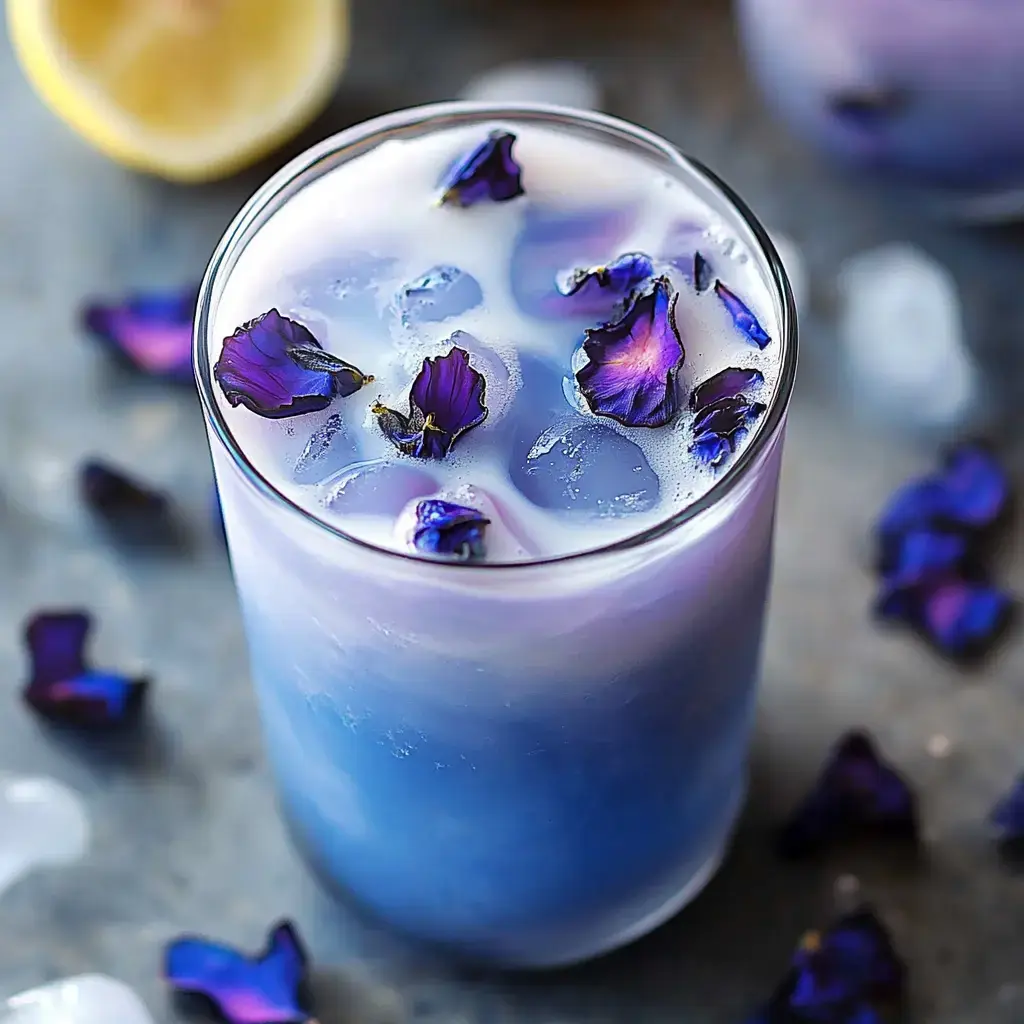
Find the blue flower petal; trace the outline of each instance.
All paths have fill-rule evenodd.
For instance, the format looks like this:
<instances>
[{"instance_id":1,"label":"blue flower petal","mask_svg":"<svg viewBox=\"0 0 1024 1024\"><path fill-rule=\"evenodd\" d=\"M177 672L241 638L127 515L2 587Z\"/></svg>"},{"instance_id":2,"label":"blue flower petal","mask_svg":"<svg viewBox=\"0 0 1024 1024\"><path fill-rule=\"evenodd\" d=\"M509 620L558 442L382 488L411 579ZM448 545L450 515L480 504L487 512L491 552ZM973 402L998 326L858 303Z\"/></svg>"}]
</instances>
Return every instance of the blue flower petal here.
<instances>
[{"instance_id":1,"label":"blue flower petal","mask_svg":"<svg viewBox=\"0 0 1024 1024\"><path fill-rule=\"evenodd\" d=\"M573 312L581 315L590 314L600 317L610 314L617 309L621 312L640 287L649 283L654 275L654 266L650 257L643 253L625 253L609 263L576 270L558 285L559 293L572 301Z\"/></svg>"},{"instance_id":2,"label":"blue flower petal","mask_svg":"<svg viewBox=\"0 0 1024 1024\"><path fill-rule=\"evenodd\" d=\"M136 369L154 376L186 381L192 380L192 342L193 322L199 289L197 285L192 285L162 293L141 293L129 296L119 303L91 302L82 310L82 322L85 329L121 359Z\"/></svg>"},{"instance_id":3,"label":"blue flower petal","mask_svg":"<svg viewBox=\"0 0 1024 1024\"><path fill-rule=\"evenodd\" d=\"M1017 843L1024 840L1024 774L1016 782L1012 788L996 805L991 814L990 820L998 831L999 838L1004 842Z\"/></svg>"},{"instance_id":4,"label":"blue flower petal","mask_svg":"<svg viewBox=\"0 0 1024 1024\"><path fill-rule=\"evenodd\" d=\"M485 553L484 538L485 530L490 521L479 510L440 499L429 499L419 502L415 510L416 524L413 533L413 546L420 552L436 555L448 556L460 561L484 558Z\"/></svg>"},{"instance_id":5,"label":"blue flower petal","mask_svg":"<svg viewBox=\"0 0 1024 1024\"><path fill-rule=\"evenodd\" d=\"M252 958L228 946L199 937L183 936L169 943L165 950L164 978L177 993L203 996L226 1024L306 1024L310 1019L303 992L307 971L307 956L294 925L284 920L270 931L266 950Z\"/></svg>"},{"instance_id":6,"label":"blue flower petal","mask_svg":"<svg viewBox=\"0 0 1024 1024\"><path fill-rule=\"evenodd\" d=\"M670 422L678 411L677 372L684 360L684 351L675 320L675 305L678 297L666 277L654 281L650 289L636 298L620 321L586 332L583 347L589 361L576 374L576 379L591 411L600 416L607 416L629 427L658 427Z\"/></svg>"},{"instance_id":7,"label":"blue flower petal","mask_svg":"<svg viewBox=\"0 0 1024 1024\"><path fill-rule=\"evenodd\" d=\"M443 459L461 435L484 421L487 415L484 377L470 365L468 352L456 345L444 356L425 359L411 389L408 416L376 402L372 409L384 434L402 452L418 458Z\"/></svg>"},{"instance_id":8,"label":"blue flower petal","mask_svg":"<svg viewBox=\"0 0 1024 1024\"><path fill-rule=\"evenodd\" d=\"M800 857L815 853L827 846L850 836L865 835L916 842L917 834L916 798L905 781L894 768L882 760L869 736L861 731L853 731L842 737L833 750L814 788L796 809L780 831L778 848L785 857Z\"/></svg>"},{"instance_id":9,"label":"blue flower petal","mask_svg":"<svg viewBox=\"0 0 1024 1024\"><path fill-rule=\"evenodd\" d=\"M92 623L86 612L37 613L26 625L25 636L31 662L31 675L23 690L23 699L40 716L53 722L91 728L120 726L134 719L141 709L148 681L111 672L98 672L88 666L83 652Z\"/></svg>"},{"instance_id":10,"label":"blue flower petal","mask_svg":"<svg viewBox=\"0 0 1024 1024\"><path fill-rule=\"evenodd\" d=\"M726 368L694 387L690 397L690 411L698 412L723 399L741 397L747 390L760 387L764 382L763 374L759 370L752 368Z\"/></svg>"},{"instance_id":11,"label":"blue flower petal","mask_svg":"<svg viewBox=\"0 0 1024 1024\"><path fill-rule=\"evenodd\" d=\"M513 147L516 140L515 135L507 131L495 130L478 146L454 167L443 183L441 203L454 203L461 206L470 206L482 201L505 202L524 194L522 183L522 172L513 155Z\"/></svg>"},{"instance_id":12,"label":"blue flower petal","mask_svg":"<svg viewBox=\"0 0 1024 1024\"><path fill-rule=\"evenodd\" d=\"M917 528L902 534L892 535L881 547L879 566L888 586L902 588L921 584L961 573L966 567L972 552L969 538L961 533L953 533L935 529Z\"/></svg>"},{"instance_id":13,"label":"blue flower petal","mask_svg":"<svg viewBox=\"0 0 1024 1024\"><path fill-rule=\"evenodd\" d=\"M711 431L694 437L689 449L702 463L712 466L719 466L734 450L734 440Z\"/></svg>"},{"instance_id":14,"label":"blue flower petal","mask_svg":"<svg viewBox=\"0 0 1024 1024\"><path fill-rule=\"evenodd\" d=\"M752 342L760 349L764 349L771 341L771 337L762 327L751 310L729 289L720 280L716 280L714 287L716 293L730 315L735 326Z\"/></svg>"},{"instance_id":15,"label":"blue flower petal","mask_svg":"<svg viewBox=\"0 0 1024 1024\"><path fill-rule=\"evenodd\" d=\"M702 409L694 419L693 430L696 437L709 433L715 433L722 437L731 438L759 417L766 410L763 404L746 400L743 396L736 396L719 399Z\"/></svg>"},{"instance_id":16,"label":"blue flower petal","mask_svg":"<svg viewBox=\"0 0 1024 1024\"><path fill-rule=\"evenodd\" d=\"M1011 490L1008 475L989 449L979 444L963 444L949 453L940 477L945 496L944 517L959 524L977 529L986 529L994 525L1004 514L1010 504Z\"/></svg>"},{"instance_id":17,"label":"blue flower petal","mask_svg":"<svg viewBox=\"0 0 1024 1024\"><path fill-rule=\"evenodd\" d=\"M335 396L349 396L374 379L345 361L323 350L319 342L305 326L280 314L275 308L245 324L224 340L222 352L213 369L213 375L231 406L241 405L259 415L269 418L284 418L326 408Z\"/></svg>"},{"instance_id":18,"label":"blue flower petal","mask_svg":"<svg viewBox=\"0 0 1024 1024\"><path fill-rule=\"evenodd\" d=\"M91 511L120 536L134 542L164 543L175 538L175 525L171 513L171 504L165 495L132 478L120 470L98 460L88 460L79 468L79 490L83 501Z\"/></svg>"}]
</instances>

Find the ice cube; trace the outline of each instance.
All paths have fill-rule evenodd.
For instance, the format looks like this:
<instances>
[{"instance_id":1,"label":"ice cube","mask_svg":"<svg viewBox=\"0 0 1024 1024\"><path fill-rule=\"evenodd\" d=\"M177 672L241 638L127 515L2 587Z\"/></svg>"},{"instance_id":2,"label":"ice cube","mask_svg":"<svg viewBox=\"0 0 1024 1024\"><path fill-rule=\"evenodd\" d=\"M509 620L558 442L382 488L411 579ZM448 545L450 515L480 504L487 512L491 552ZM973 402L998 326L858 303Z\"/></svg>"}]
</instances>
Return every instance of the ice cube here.
<instances>
[{"instance_id":1,"label":"ice cube","mask_svg":"<svg viewBox=\"0 0 1024 1024\"><path fill-rule=\"evenodd\" d=\"M88 820L82 801L76 793L55 780L49 778L0 774L0 893L37 866L71 864L85 854L89 836Z\"/></svg>"},{"instance_id":2,"label":"ice cube","mask_svg":"<svg viewBox=\"0 0 1024 1024\"><path fill-rule=\"evenodd\" d=\"M435 493L438 485L433 475L419 466L390 459L379 459L365 462L352 467L330 483L325 499L325 505L335 513L397 517L410 502Z\"/></svg>"},{"instance_id":3,"label":"ice cube","mask_svg":"<svg viewBox=\"0 0 1024 1024\"><path fill-rule=\"evenodd\" d=\"M577 301L560 293L558 285L562 275L612 261L624 252L623 245L636 217L636 208L594 208L582 210L563 210L529 206L523 214L524 224L515 242L511 260L511 289L516 302L524 313L542 319L592 319L589 309L582 316ZM616 297L609 299L609 314L614 308Z\"/></svg>"},{"instance_id":4,"label":"ice cube","mask_svg":"<svg viewBox=\"0 0 1024 1024\"><path fill-rule=\"evenodd\" d=\"M363 251L323 260L289 278L289 282L296 291L303 307L330 317L345 317L367 322L381 322L385 319L383 309L387 304L383 299L385 286L395 287L392 281L397 263L397 259Z\"/></svg>"},{"instance_id":5,"label":"ice cube","mask_svg":"<svg viewBox=\"0 0 1024 1024\"><path fill-rule=\"evenodd\" d=\"M483 300L483 293L477 280L471 275L454 266L439 265L432 268L400 290L397 301L404 323L410 324L439 322L462 314L479 305Z\"/></svg>"},{"instance_id":6,"label":"ice cube","mask_svg":"<svg viewBox=\"0 0 1024 1024\"><path fill-rule=\"evenodd\" d=\"M0 1005L0 1024L154 1024L147 1009L135 992L123 983L107 976L95 974L71 977L15 995Z\"/></svg>"},{"instance_id":7,"label":"ice cube","mask_svg":"<svg viewBox=\"0 0 1024 1024\"><path fill-rule=\"evenodd\" d=\"M772 232L771 239L780 257L789 280L796 305L798 310L804 310L809 297L809 286L806 265L801 252L794 241L784 234Z\"/></svg>"},{"instance_id":8,"label":"ice cube","mask_svg":"<svg viewBox=\"0 0 1024 1024\"><path fill-rule=\"evenodd\" d=\"M332 413L322 425L313 431L295 462L292 475L296 481L302 483L321 482L359 459L358 444L345 429L342 414Z\"/></svg>"},{"instance_id":9,"label":"ice cube","mask_svg":"<svg viewBox=\"0 0 1024 1024\"><path fill-rule=\"evenodd\" d=\"M586 110L599 109L601 105L601 90L599 82L585 67L569 62L525 62L501 65L484 72L469 81L460 94L461 99L478 102L546 103Z\"/></svg>"},{"instance_id":10,"label":"ice cube","mask_svg":"<svg viewBox=\"0 0 1024 1024\"><path fill-rule=\"evenodd\" d=\"M893 244L855 256L841 267L838 282L840 305L839 331L849 386L856 405L890 420L912 426L939 429L957 426L973 412L977 387L977 370L965 344L961 306L955 282L949 272L924 253L906 244Z\"/></svg>"},{"instance_id":11,"label":"ice cube","mask_svg":"<svg viewBox=\"0 0 1024 1024\"><path fill-rule=\"evenodd\" d=\"M544 430L530 442L517 441L510 467L510 476L517 489L535 505L546 509L582 511L608 516L647 511L657 503L660 491L659 481L640 448L633 442L612 428L596 422L574 422L567 418Z\"/></svg>"}]
</instances>

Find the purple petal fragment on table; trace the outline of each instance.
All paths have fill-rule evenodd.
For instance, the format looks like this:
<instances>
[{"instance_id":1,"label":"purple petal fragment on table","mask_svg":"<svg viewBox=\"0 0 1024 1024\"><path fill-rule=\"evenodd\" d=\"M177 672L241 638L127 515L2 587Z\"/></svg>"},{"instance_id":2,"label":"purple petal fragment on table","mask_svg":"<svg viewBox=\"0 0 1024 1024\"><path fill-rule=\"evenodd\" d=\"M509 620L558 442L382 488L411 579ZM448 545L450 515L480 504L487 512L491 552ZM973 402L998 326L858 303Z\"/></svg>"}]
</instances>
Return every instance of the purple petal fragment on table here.
<instances>
[{"instance_id":1,"label":"purple petal fragment on table","mask_svg":"<svg viewBox=\"0 0 1024 1024\"><path fill-rule=\"evenodd\" d=\"M901 1013L906 1003L908 969L897 953L886 927L869 907L862 908L841 918L825 931L806 933L794 953L790 968L764 1008L750 1020L750 1024L880 1024L886 1012Z\"/></svg>"},{"instance_id":2,"label":"purple petal fragment on table","mask_svg":"<svg viewBox=\"0 0 1024 1024\"><path fill-rule=\"evenodd\" d=\"M428 499L418 503L415 510L416 520L412 538L415 550L429 554L447 556L459 561L466 561L483 558L485 554L484 537L485 530L490 521L479 510L440 499Z\"/></svg>"},{"instance_id":3,"label":"purple petal fragment on table","mask_svg":"<svg viewBox=\"0 0 1024 1024\"><path fill-rule=\"evenodd\" d=\"M305 1001L304 987L306 982L308 959L297 931L292 923L283 920L271 930L265 951L255 956L247 956L228 946L195 936L183 936L169 943L164 954L164 978L177 993L202 996L227 1024L304 1024L311 1019Z\"/></svg>"},{"instance_id":4,"label":"purple petal fragment on table","mask_svg":"<svg viewBox=\"0 0 1024 1024\"><path fill-rule=\"evenodd\" d=\"M1017 780L1009 792L998 801L989 818L997 830L999 839L1003 842L1017 844L1024 841L1024 774Z\"/></svg>"},{"instance_id":5,"label":"purple petal fragment on table","mask_svg":"<svg viewBox=\"0 0 1024 1024\"><path fill-rule=\"evenodd\" d=\"M581 310L590 303L597 308L614 308L614 303L628 301L638 288L648 283L654 275L654 266L650 257L643 253L634 252L621 255L610 263L576 270L558 285L558 292L567 298L576 298L575 306Z\"/></svg>"},{"instance_id":6,"label":"purple petal fragment on table","mask_svg":"<svg viewBox=\"0 0 1024 1024\"><path fill-rule=\"evenodd\" d=\"M634 300L620 321L585 332L583 347L589 361L576 374L576 379L591 411L600 416L607 416L629 427L659 427L671 422L678 409L677 372L686 357L674 316L677 296L666 277L655 279L650 288Z\"/></svg>"},{"instance_id":7,"label":"purple petal fragment on table","mask_svg":"<svg viewBox=\"0 0 1024 1024\"><path fill-rule=\"evenodd\" d=\"M212 372L229 403L235 407L240 405L266 418L285 418L326 408L335 396L347 397L374 379L338 357L326 352L306 326L271 310L244 324L224 340L222 352Z\"/></svg>"},{"instance_id":8,"label":"purple petal fragment on table","mask_svg":"<svg viewBox=\"0 0 1024 1024\"><path fill-rule=\"evenodd\" d=\"M164 292L148 292L131 295L119 303L89 302L82 310L82 324L88 332L104 344L122 360L138 370L154 376L186 381L192 379L192 339L193 323L199 289L197 285L191 284L185 287Z\"/></svg>"},{"instance_id":9,"label":"purple petal fragment on table","mask_svg":"<svg viewBox=\"0 0 1024 1024\"><path fill-rule=\"evenodd\" d=\"M851 731L838 741L813 788L780 830L778 848L784 856L794 858L809 855L846 838L863 835L916 842L918 832L916 799L906 782L893 767L882 759L870 737L862 731Z\"/></svg>"},{"instance_id":10,"label":"purple petal fragment on table","mask_svg":"<svg viewBox=\"0 0 1024 1024\"><path fill-rule=\"evenodd\" d=\"M760 349L764 349L771 341L771 337L760 324L754 314L739 297L723 284L720 280L715 280L714 290L729 313L735 326L752 342Z\"/></svg>"},{"instance_id":11,"label":"purple petal fragment on table","mask_svg":"<svg viewBox=\"0 0 1024 1024\"><path fill-rule=\"evenodd\" d=\"M443 459L461 435L484 421L487 415L484 377L470 365L468 352L456 345L446 355L425 359L411 389L408 415L376 403L372 408L384 433L401 452L419 458Z\"/></svg>"},{"instance_id":12,"label":"purple petal fragment on table","mask_svg":"<svg viewBox=\"0 0 1024 1024\"><path fill-rule=\"evenodd\" d=\"M150 541L161 544L172 538L175 532L171 512L171 504L166 495L151 488L120 470L99 460L88 460L79 468L79 493L87 507L123 538L135 541Z\"/></svg>"},{"instance_id":13,"label":"purple petal fragment on table","mask_svg":"<svg viewBox=\"0 0 1024 1024\"><path fill-rule=\"evenodd\" d=\"M722 399L741 396L747 390L760 387L764 382L763 374L759 370L752 368L726 368L695 387L690 396L690 409L696 412Z\"/></svg>"},{"instance_id":14,"label":"purple petal fragment on table","mask_svg":"<svg viewBox=\"0 0 1024 1024\"><path fill-rule=\"evenodd\" d=\"M889 586L900 588L918 585L954 574L960 574L966 567L971 555L969 538L961 533L919 528L893 537L881 547L879 559L879 569Z\"/></svg>"},{"instance_id":15,"label":"purple petal fragment on table","mask_svg":"<svg viewBox=\"0 0 1024 1024\"><path fill-rule=\"evenodd\" d=\"M31 662L31 675L23 690L23 699L40 716L52 722L96 729L123 725L136 717L140 710L149 683L147 679L130 677L118 673L97 671L90 668L85 656L85 646L92 624L91 616L84 612L40 612L29 620L25 630L25 638Z\"/></svg>"},{"instance_id":16,"label":"purple petal fragment on table","mask_svg":"<svg viewBox=\"0 0 1024 1024\"><path fill-rule=\"evenodd\" d=\"M524 194L521 169L515 159L512 150L517 137L508 131L495 130L451 170L442 185L441 204L452 203L466 207L483 201L505 202Z\"/></svg>"}]
</instances>

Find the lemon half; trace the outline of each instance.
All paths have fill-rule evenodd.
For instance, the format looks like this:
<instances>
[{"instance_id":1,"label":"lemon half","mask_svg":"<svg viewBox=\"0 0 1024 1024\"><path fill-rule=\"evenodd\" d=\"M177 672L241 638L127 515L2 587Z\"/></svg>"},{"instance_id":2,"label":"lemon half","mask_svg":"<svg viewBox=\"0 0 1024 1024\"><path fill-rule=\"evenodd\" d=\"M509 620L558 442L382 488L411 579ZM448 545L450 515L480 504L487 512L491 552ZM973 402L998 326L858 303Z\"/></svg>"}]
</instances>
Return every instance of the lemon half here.
<instances>
[{"instance_id":1,"label":"lemon half","mask_svg":"<svg viewBox=\"0 0 1024 1024\"><path fill-rule=\"evenodd\" d=\"M52 110L93 145L118 162L174 180L199 181L226 176L273 150L307 124L326 103L343 68L348 46L348 0L7 0L8 27L14 49L31 83Z\"/></svg>"}]
</instances>

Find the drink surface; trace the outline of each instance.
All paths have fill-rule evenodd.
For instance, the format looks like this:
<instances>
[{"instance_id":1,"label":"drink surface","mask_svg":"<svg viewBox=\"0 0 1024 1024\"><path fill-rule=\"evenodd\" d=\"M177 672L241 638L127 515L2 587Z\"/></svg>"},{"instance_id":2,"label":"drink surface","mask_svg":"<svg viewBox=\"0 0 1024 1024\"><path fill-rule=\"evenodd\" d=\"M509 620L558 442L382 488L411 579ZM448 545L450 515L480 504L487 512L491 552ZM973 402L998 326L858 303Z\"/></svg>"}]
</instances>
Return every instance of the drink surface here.
<instances>
[{"instance_id":1,"label":"drink surface","mask_svg":"<svg viewBox=\"0 0 1024 1024\"><path fill-rule=\"evenodd\" d=\"M217 388L227 426L253 466L283 495L324 521L377 546L411 552L417 503L436 496L478 509L488 518L485 558L501 562L551 557L598 548L644 531L696 502L732 465L755 432L778 383L780 347L777 313L756 261L703 202L662 167L614 147L537 126L516 126L514 150L525 193L503 203L438 204L445 175L488 136L489 127L480 125L390 141L328 171L285 202L254 235L238 258L215 309L209 359L216 364L225 338L271 308L306 327L323 348L375 377L363 387L319 410L277 420L231 405ZM660 427L630 426L594 412L576 377L595 357L582 344L625 316L662 278L672 303L669 314L684 354L672 384L679 411ZM417 458L399 451L382 428L374 403L408 414L410 389L428 358L442 357L460 348L485 382L486 419L460 436L443 458ZM607 265L630 252L647 254L654 273L625 295L608 292L596 279L569 295L571 273ZM693 389L727 368L750 370L741 395L725 395L725 407L691 407ZM726 421L722 443L710 447L700 426ZM734 416L740 398L747 418Z\"/></svg>"}]
</instances>

